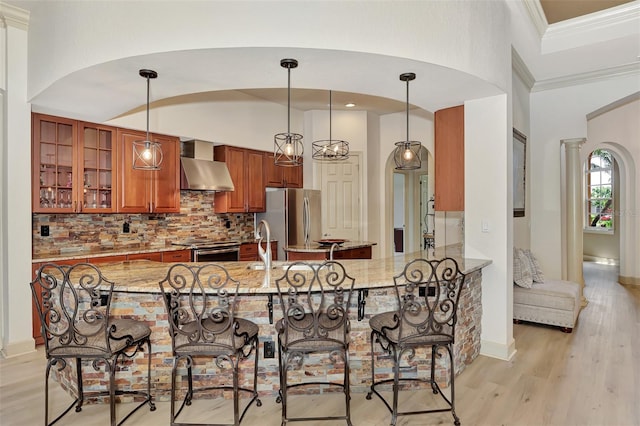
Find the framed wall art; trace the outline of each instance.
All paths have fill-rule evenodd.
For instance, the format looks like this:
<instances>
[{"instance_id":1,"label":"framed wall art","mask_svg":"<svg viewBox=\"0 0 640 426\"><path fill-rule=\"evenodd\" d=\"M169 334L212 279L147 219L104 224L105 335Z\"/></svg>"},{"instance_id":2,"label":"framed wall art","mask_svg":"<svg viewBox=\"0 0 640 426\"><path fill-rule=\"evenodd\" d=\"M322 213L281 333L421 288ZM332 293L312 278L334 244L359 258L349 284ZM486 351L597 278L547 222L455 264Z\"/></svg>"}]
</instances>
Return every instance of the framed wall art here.
<instances>
[{"instance_id":1,"label":"framed wall art","mask_svg":"<svg viewBox=\"0 0 640 426\"><path fill-rule=\"evenodd\" d=\"M526 193L525 188L526 166L526 136L514 128L513 131L513 199L514 217L525 217L525 203Z\"/></svg>"}]
</instances>

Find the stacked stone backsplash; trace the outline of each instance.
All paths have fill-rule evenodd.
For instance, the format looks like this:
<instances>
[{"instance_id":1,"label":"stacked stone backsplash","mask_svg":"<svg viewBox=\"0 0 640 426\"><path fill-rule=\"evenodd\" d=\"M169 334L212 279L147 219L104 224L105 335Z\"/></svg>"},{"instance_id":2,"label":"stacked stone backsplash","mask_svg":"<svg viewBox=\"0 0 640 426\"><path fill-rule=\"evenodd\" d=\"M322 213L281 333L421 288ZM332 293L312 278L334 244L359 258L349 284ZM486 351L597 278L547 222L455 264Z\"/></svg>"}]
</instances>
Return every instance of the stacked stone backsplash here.
<instances>
[{"instance_id":1,"label":"stacked stone backsplash","mask_svg":"<svg viewBox=\"0 0 640 426\"><path fill-rule=\"evenodd\" d=\"M106 250L123 251L143 245L153 248L162 248L174 241L179 241L191 238L205 238L213 240L252 240L254 235L254 215L249 213L239 213L219 214L213 213L213 193L204 191L181 191L181 213L162 214L33 214L32 229L33 257L36 258L51 255L93 250ZM50 236L43 237L40 233L41 225L49 225ZM123 226L126 221L129 225L129 233L123 233Z\"/></svg>"}]
</instances>

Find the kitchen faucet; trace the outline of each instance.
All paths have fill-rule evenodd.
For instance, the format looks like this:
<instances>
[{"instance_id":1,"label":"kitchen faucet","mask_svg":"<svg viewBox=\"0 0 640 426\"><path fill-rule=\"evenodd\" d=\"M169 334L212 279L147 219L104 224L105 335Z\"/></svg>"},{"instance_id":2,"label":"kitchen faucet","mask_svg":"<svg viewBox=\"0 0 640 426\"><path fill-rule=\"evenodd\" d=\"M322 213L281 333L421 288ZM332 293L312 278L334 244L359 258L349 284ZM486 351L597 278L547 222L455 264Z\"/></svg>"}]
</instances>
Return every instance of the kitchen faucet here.
<instances>
[{"instance_id":1,"label":"kitchen faucet","mask_svg":"<svg viewBox=\"0 0 640 426\"><path fill-rule=\"evenodd\" d=\"M270 270L272 265L272 256L271 247L270 232L271 234L269 223L265 220L261 220L258 225L257 230L257 234L259 238L258 245L258 253L264 264L266 272ZM262 248L263 235L263 231L266 235L266 250Z\"/></svg>"},{"instance_id":2,"label":"kitchen faucet","mask_svg":"<svg viewBox=\"0 0 640 426\"><path fill-rule=\"evenodd\" d=\"M333 257L334 250L340 246L336 243L333 243L330 248L329 255L329 260L332 261L334 260Z\"/></svg>"}]
</instances>

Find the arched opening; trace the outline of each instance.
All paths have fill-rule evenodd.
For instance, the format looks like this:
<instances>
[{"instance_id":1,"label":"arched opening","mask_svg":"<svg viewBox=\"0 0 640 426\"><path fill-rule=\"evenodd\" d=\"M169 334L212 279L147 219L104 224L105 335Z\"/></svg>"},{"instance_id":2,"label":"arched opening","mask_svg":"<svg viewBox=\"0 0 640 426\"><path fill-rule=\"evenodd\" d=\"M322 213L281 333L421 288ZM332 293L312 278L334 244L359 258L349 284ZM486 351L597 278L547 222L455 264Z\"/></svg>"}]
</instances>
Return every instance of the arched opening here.
<instances>
[{"instance_id":1,"label":"arched opening","mask_svg":"<svg viewBox=\"0 0 640 426\"><path fill-rule=\"evenodd\" d=\"M420 152L422 163L421 168L413 170L396 170L392 152L386 160L385 173L387 183L386 202L388 219L385 231L385 235L387 242L385 255L391 255L412 252L428 248L433 248L433 239L436 232L435 227L435 215L433 203L434 185L433 175L434 165L433 155L422 145Z\"/></svg>"}]
</instances>

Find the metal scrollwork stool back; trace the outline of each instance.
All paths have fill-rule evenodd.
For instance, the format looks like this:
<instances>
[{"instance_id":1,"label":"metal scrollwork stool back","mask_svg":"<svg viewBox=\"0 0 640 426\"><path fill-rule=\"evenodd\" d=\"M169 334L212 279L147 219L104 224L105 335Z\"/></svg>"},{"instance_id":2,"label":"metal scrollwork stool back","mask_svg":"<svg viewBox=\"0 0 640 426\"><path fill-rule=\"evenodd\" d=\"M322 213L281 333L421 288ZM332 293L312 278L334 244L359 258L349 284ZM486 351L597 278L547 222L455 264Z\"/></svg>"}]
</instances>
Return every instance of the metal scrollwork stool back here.
<instances>
[{"instance_id":1,"label":"metal scrollwork stool back","mask_svg":"<svg viewBox=\"0 0 640 426\"><path fill-rule=\"evenodd\" d=\"M163 294L167 312L172 345L173 363L171 378L171 425L182 425L195 424L203 426L203 423L183 423L176 420L186 406L191 405L194 391L203 392L213 390L233 390L233 423L215 423L215 425L239 425L250 406L255 402L257 406L262 406L257 390L258 358L258 326L249 320L236 317L237 297L239 282L230 277L228 271L222 266L211 262L191 265L179 264L172 265L165 278L159 284ZM232 376L232 387L222 380L217 384L194 389L193 382L195 359L211 358L220 372L230 368ZM240 387L239 362L249 358L254 353L253 383L251 388ZM176 412L176 375L180 363L184 363L187 370L187 390L179 408ZM250 399L240 413L240 391L249 393ZM212 380L217 380L217 374Z\"/></svg>"},{"instance_id":2,"label":"metal scrollwork stool back","mask_svg":"<svg viewBox=\"0 0 640 426\"><path fill-rule=\"evenodd\" d=\"M114 283L105 278L96 265L81 263L70 266L63 266L48 262L39 268L34 279L30 284L34 303L40 318L47 359L45 382L45 425L53 425L75 406L75 411L80 413L84 400L101 396L108 396L110 407L110 426L122 424L143 405L148 404L151 411L156 410L150 391L151 331L148 325L136 320L111 318L110 312ZM60 371L66 368L68 359L75 359L76 372L76 398L57 418L49 423L49 376L53 367ZM119 361L127 361L146 348L147 354L146 391L116 389L115 377ZM110 378L106 390L84 391L82 361L91 361L91 366L98 372L103 365ZM116 396L128 395L141 400L118 424L116 418Z\"/></svg>"},{"instance_id":3,"label":"metal scrollwork stool back","mask_svg":"<svg viewBox=\"0 0 640 426\"><path fill-rule=\"evenodd\" d=\"M282 402L282 426L291 421L344 420L352 426L350 410L349 353L349 303L355 280L348 275L340 262L327 261L321 264L298 262L293 263L288 266L283 276L276 281L283 316L276 324L278 339L280 388L277 402ZM345 395L345 415L328 416L290 417L288 411L288 390L304 386L325 387L329 388L338 386ZM323 381L300 381L290 385L287 372L302 367L305 357L316 354L328 354L329 362L335 367L341 359L344 364L344 374L342 383Z\"/></svg>"},{"instance_id":4,"label":"metal scrollwork stool back","mask_svg":"<svg viewBox=\"0 0 640 426\"><path fill-rule=\"evenodd\" d=\"M374 393L383 401L391 413L391 426L396 425L397 416L451 411L456 426L461 423L455 411L454 392L455 365L453 349L457 316L457 306L465 280L465 275L461 273L455 260L450 258L439 260L416 259L406 264L402 273L394 277L394 282L398 305L398 310L377 314L370 319L371 341L372 384L366 398L370 399ZM398 410L398 396L401 383L429 383L433 392L440 395L446 404L446 408L435 408L402 412ZM431 349L430 378L421 378L409 373L401 378L401 363L411 364L415 357L416 349L422 347ZM445 395L437 381L435 372L436 356L443 347L448 354L450 375L449 379L450 399ZM376 381L374 342L377 343L391 358L393 365L393 378ZM386 384L392 384L393 400L391 404L378 392L377 387Z\"/></svg>"}]
</instances>

